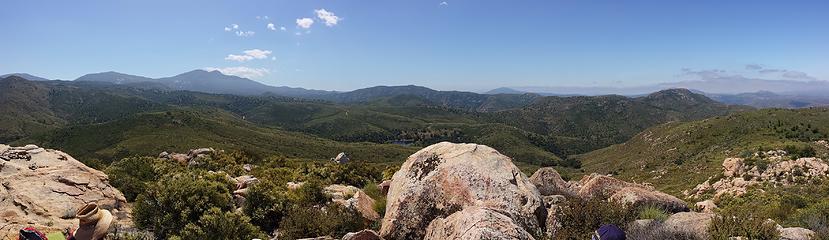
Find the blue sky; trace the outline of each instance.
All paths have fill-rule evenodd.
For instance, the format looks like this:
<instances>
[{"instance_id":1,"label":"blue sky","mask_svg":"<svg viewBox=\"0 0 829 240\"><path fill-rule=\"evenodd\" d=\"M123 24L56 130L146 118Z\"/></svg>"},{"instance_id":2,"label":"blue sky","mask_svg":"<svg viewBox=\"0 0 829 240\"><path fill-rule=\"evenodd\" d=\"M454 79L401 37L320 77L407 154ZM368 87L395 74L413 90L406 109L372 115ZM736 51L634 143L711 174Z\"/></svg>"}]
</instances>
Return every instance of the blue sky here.
<instances>
[{"instance_id":1,"label":"blue sky","mask_svg":"<svg viewBox=\"0 0 829 240\"><path fill-rule=\"evenodd\" d=\"M415 84L434 88L478 91L503 86L633 86L700 78L691 72L720 71L760 78L802 80L829 80L829 1L565 1L447 0L444 5L441 0L350 0L155 1L68 1L6 0L1 3L0 26L0 73L25 72L48 78L73 79L87 73L113 71L152 77L165 77L195 69L220 69L224 72L245 76L269 84L332 90L349 90L368 86ZM775 75L750 71L749 63L794 74ZM298 18L314 20L308 29L298 25Z\"/></svg>"}]
</instances>

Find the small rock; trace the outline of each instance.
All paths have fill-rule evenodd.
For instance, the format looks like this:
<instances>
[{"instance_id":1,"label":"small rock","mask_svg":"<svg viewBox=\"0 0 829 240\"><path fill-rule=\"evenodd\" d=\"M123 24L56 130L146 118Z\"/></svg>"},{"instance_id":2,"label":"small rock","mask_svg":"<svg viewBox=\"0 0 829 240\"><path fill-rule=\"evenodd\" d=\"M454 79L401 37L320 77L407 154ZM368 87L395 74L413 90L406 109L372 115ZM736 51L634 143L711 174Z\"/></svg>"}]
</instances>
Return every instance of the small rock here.
<instances>
[{"instance_id":1,"label":"small rock","mask_svg":"<svg viewBox=\"0 0 829 240\"><path fill-rule=\"evenodd\" d=\"M558 172L554 168L550 167L545 167L537 170L529 179L530 182L535 185L541 195L545 196L552 195L559 195L572 196L575 194L571 191L570 191L568 183L563 180Z\"/></svg>"},{"instance_id":2,"label":"small rock","mask_svg":"<svg viewBox=\"0 0 829 240\"><path fill-rule=\"evenodd\" d=\"M558 205L567 202L567 200L565 196L559 195L550 195L548 196L543 196L543 201L545 205L548 209L555 205Z\"/></svg>"},{"instance_id":3,"label":"small rock","mask_svg":"<svg viewBox=\"0 0 829 240\"><path fill-rule=\"evenodd\" d=\"M342 240L381 240L380 236L374 231L369 229L365 229L355 233L348 233L343 236Z\"/></svg>"},{"instance_id":4,"label":"small rock","mask_svg":"<svg viewBox=\"0 0 829 240\"><path fill-rule=\"evenodd\" d=\"M340 152L336 157L331 159L331 161L333 161L337 163L342 164L346 163L350 160L348 156L345 152Z\"/></svg>"},{"instance_id":5,"label":"small rock","mask_svg":"<svg viewBox=\"0 0 829 240\"><path fill-rule=\"evenodd\" d=\"M688 212L681 212L671 215L664 223L664 227L673 231L695 235L700 239L707 239L707 232L708 226L715 214Z\"/></svg>"},{"instance_id":6,"label":"small rock","mask_svg":"<svg viewBox=\"0 0 829 240\"><path fill-rule=\"evenodd\" d=\"M254 166L251 164L245 164L244 163L243 168L246 172L250 172L253 168Z\"/></svg>"},{"instance_id":7,"label":"small rock","mask_svg":"<svg viewBox=\"0 0 829 240\"><path fill-rule=\"evenodd\" d=\"M781 240L810 240L815 234L815 232L811 230L803 228L797 227L792 227L790 228L784 228L780 230L781 236Z\"/></svg>"},{"instance_id":8,"label":"small rock","mask_svg":"<svg viewBox=\"0 0 829 240\"><path fill-rule=\"evenodd\" d=\"M717 207L717 205L711 200L704 200L706 201L697 202L695 205L699 212L706 213L714 213L714 209L718 208Z\"/></svg>"},{"instance_id":9,"label":"small rock","mask_svg":"<svg viewBox=\"0 0 829 240\"><path fill-rule=\"evenodd\" d=\"M286 184L288 189L291 190L295 190L299 188L303 185L304 185L304 182L298 182L300 183L292 182L287 182Z\"/></svg>"},{"instance_id":10,"label":"small rock","mask_svg":"<svg viewBox=\"0 0 829 240\"><path fill-rule=\"evenodd\" d=\"M388 193L391 184L391 180L385 180L378 185L378 186L380 189L382 194L385 195Z\"/></svg>"}]
</instances>

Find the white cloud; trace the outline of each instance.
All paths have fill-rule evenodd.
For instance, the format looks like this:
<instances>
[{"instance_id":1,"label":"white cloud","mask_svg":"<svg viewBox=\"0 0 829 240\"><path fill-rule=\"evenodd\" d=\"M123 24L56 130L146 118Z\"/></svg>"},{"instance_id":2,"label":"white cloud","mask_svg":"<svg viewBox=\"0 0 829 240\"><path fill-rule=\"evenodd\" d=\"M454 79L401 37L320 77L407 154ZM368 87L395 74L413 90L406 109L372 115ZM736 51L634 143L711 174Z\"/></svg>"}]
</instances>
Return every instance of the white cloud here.
<instances>
[{"instance_id":1,"label":"white cloud","mask_svg":"<svg viewBox=\"0 0 829 240\"><path fill-rule=\"evenodd\" d=\"M225 59L225 60L242 62L257 59L266 59L272 52L273 51L256 49L252 49L250 50L246 50L242 52L245 54L241 55L229 54Z\"/></svg>"},{"instance_id":2,"label":"white cloud","mask_svg":"<svg viewBox=\"0 0 829 240\"><path fill-rule=\"evenodd\" d=\"M256 34L255 33L254 31L236 31L235 34L240 37L250 37Z\"/></svg>"},{"instance_id":3,"label":"white cloud","mask_svg":"<svg viewBox=\"0 0 829 240\"><path fill-rule=\"evenodd\" d=\"M270 73L270 70L263 68L251 68L241 66L237 67L224 67L226 68L206 67L202 70L211 71L219 71L224 74L228 75L232 75L247 78L255 78L262 77Z\"/></svg>"},{"instance_id":4,"label":"white cloud","mask_svg":"<svg viewBox=\"0 0 829 240\"><path fill-rule=\"evenodd\" d=\"M272 23L268 23L267 25L267 29L272 30L274 30L275 32L276 28L275 25Z\"/></svg>"},{"instance_id":5,"label":"white cloud","mask_svg":"<svg viewBox=\"0 0 829 240\"><path fill-rule=\"evenodd\" d=\"M340 18L333 13L328 11L324 9L318 9L314 11L317 15L317 17L325 22L325 25L331 27L337 25L340 20Z\"/></svg>"},{"instance_id":6,"label":"white cloud","mask_svg":"<svg viewBox=\"0 0 829 240\"><path fill-rule=\"evenodd\" d=\"M308 29L309 28L313 25L314 21L313 19L309 18L300 18L302 19L297 19L296 22L297 26L304 29Z\"/></svg>"},{"instance_id":7,"label":"white cloud","mask_svg":"<svg viewBox=\"0 0 829 240\"><path fill-rule=\"evenodd\" d=\"M282 31L286 31L287 30L285 26L281 26L280 29Z\"/></svg>"},{"instance_id":8,"label":"white cloud","mask_svg":"<svg viewBox=\"0 0 829 240\"><path fill-rule=\"evenodd\" d=\"M263 20L261 19L268 20L269 18L269 16L256 16L256 20L257 19Z\"/></svg>"},{"instance_id":9,"label":"white cloud","mask_svg":"<svg viewBox=\"0 0 829 240\"><path fill-rule=\"evenodd\" d=\"M231 24L230 26L224 27L224 30L227 31L231 31L239 29L239 25L237 24Z\"/></svg>"},{"instance_id":10,"label":"white cloud","mask_svg":"<svg viewBox=\"0 0 829 240\"><path fill-rule=\"evenodd\" d=\"M447 6L448 4L448 2L444 1L438 4L441 6Z\"/></svg>"}]
</instances>

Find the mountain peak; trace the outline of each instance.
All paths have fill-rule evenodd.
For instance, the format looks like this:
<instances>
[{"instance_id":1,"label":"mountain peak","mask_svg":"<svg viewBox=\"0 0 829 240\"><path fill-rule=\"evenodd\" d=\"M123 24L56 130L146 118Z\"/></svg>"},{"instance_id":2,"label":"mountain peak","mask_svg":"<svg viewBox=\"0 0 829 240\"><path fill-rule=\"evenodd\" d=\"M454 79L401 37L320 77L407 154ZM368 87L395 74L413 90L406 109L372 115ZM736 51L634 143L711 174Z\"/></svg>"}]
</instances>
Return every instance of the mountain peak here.
<instances>
[{"instance_id":1,"label":"mountain peak","mask_svg":"<svg viewBox=\"0 0 829 240\"><path fill-rule=\"evenodd\" d=\"M12 76L14 76L22 78L26 80L33 81L49 81L49 79L44 78L40 77L25 73L12 73L8 74L0 75L0 79Z\"/></svg>"}]
</instances>

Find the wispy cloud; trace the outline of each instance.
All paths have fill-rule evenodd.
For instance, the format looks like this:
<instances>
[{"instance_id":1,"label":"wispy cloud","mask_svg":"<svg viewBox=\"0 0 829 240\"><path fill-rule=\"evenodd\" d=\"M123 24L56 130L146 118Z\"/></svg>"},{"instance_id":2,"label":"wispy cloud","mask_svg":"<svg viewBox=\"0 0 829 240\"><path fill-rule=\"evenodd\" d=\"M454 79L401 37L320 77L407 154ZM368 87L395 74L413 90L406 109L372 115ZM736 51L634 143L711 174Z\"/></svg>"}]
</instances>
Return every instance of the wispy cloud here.
<instances>
[{"instance_id":1,"label":"wispy cloud","mask_svg":"<svg viewBox=\"0 0 829 240\"><path fill-rule=\"evenodd\" d=\"M338 23L341 19L332 12L328 11L325 9L316 9L315 12L318 18L324 21L325 25L329 27L332 27L338 24Z\"/></svg>"},{"instance_id":2,"label":"wispy cloud","mask_svg":"<svg viewBox=\"0 0 829 240\"><path fill-rule=\"evenodd\" d=\"M229 31L227 32L237 30L239 29L239 25L237 24L231 24L231 25L224 27L224 31Z\"/></svg>"},{"instance_id":3,"label":"wispy cloud","mask_svg":"<svg viewBox=\"0 0 829 240\"><path fill-rule=\"evenodd\" d=\"M811 80L817 80L816 78L809 75L803 72L795 71L786 71L782 76L786 78L794 79Z\"/></svg>"},{"instance_id":4,"label":"wispy cloud","mask_svg":"<svg viewBox=\"0 0 829 240\"><path fill-rule=\"evenodd\" d=\"M240 37L250 37L256 34L255 33L254 31L247 31L240 29L240 25L236 24L231 24L231 25L224 27L224 31L228 32L232 32L236 35Z\"/></svg>"},{"instance_id":5,"label":"wispy cloud","mask_svg":"<svg viewBox=\"0 0 829 240\"><path fill-rule=\"evenodd\" d=\"M242 52L245 54L241 55L229 54L224 60L243 62L252 60L257 59L263 59L268 58L268 57L272 52L273 51L256 49L252 49L250 50L246 50Z\"/></svg>"},{"instance_id":6,"label":"wispy cloud","mask_svg":"<svg viewBox=\"0 0 829 240\"><path fill-rule=\"evenodd\" d=\"M695 70L688 68L685 68L681 69L682 74L680 75L689 76L695 76L704 79L718 78L722 77L726 75L727 71L720 69Z\"/></svg>"},{"instance_id":7,"label":"wispy cloud","mask_svg":"<svg viewBox=\"0 0 829 240\"><path fill-rule=\"evenodd\" d=\"M768 68L765 66L758 64L750 64L746 65L746 69L750 70L755 71L761 74L781 74L780 77L791 79L810 80L817 80L816 78L809 75L803 72L791 70L783 69L772 68Z\"/></svg>"},{"instance_id":8,"label":"wispy cloud","mask_svg":"<svg viewBox=\"0 0 829 240\"><path fill-rule=\"evenodd\" d=\"M298 27L305 29L308 29L313 25L314 21L313 19L309 18L299 18L301 19L296 19L296 23Z\"/></svg>"},{"instance_id":9,"label":"wispy cloud","mask_svg":"<svg viewBox=\"0 0 829 240\"><path fill-rule=\"evenodd\" d=\"M211 71L219 71L224 74L228 75L232 75L247 78L255 78L262 77L270 73L270 70L263 68L251 68L241 66L237 67L224 67L226 68L206 67L202 70Z\"/></svg>"},{"instance_id":10,"label":"wispy cloud","mask_svg":"<svg viewBox=\"0 0 829 240\"><path fill-rule=\"evenodd\" d=\"M276 30L276 28L274 24L272 23L268 23L267 25L267 29L274 31Z\"/></svg>"},{"instance_id":11,"label":"wispy cloud","mask_svg":"<svg viewBox=\"0 0 829 240\"><path fill-rule=\"evenodd\" d=\"M240 37L250 37L255 35L255 32L253 31L236 31L235 34Z\"/></svg>"},{"instance_id":12,"label":"wispy cloud","mask_svg":"<svg viewBox=\"0 0 829 240\"><path fill-rule=\"evenodd\" d=\"M439 5L442 6L448 6L448 2L444 1L442 2L440 2Z\"/></svg>"}]
</instances>

